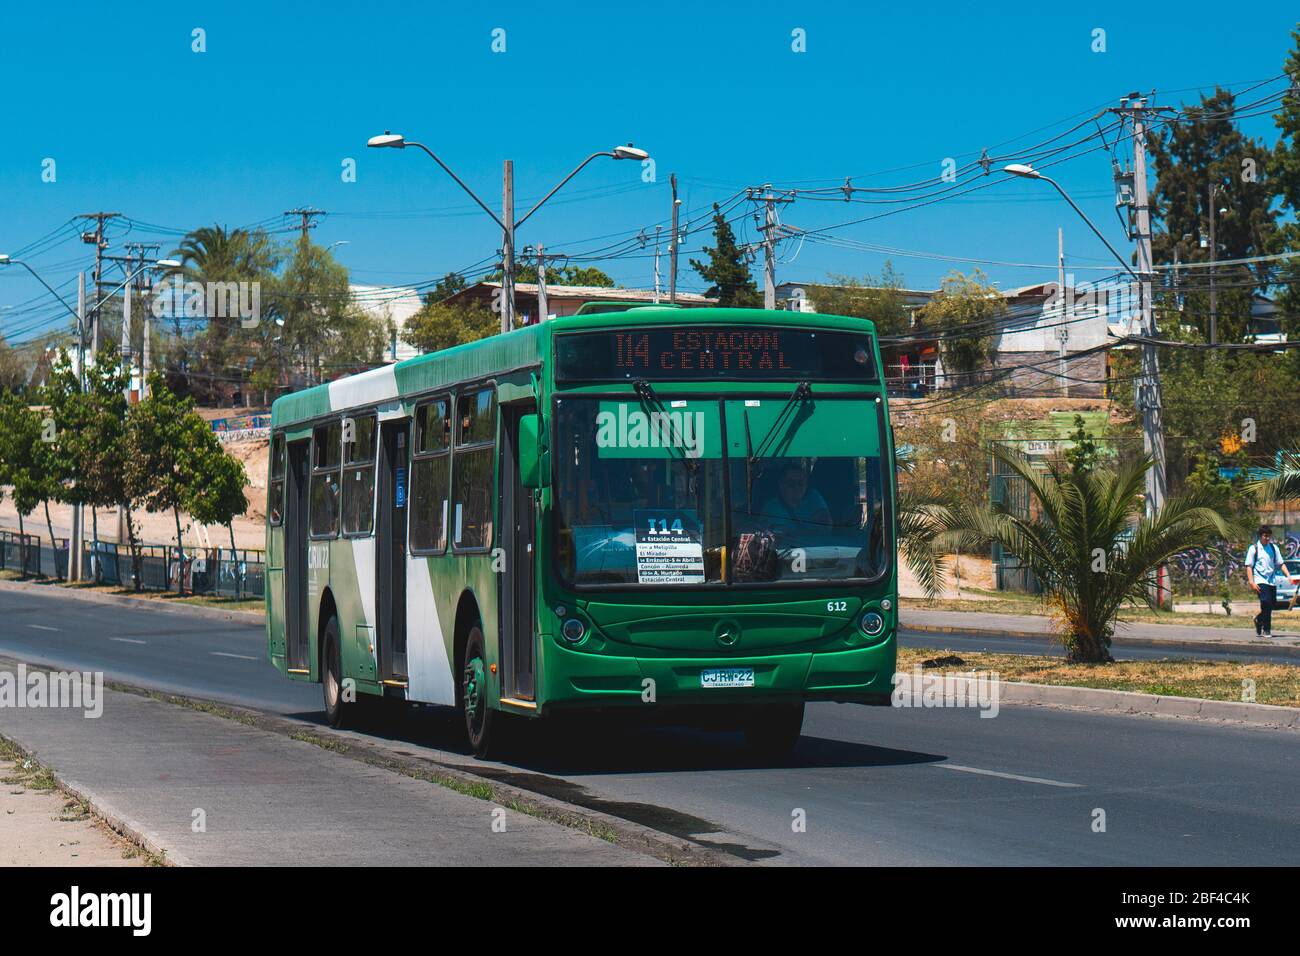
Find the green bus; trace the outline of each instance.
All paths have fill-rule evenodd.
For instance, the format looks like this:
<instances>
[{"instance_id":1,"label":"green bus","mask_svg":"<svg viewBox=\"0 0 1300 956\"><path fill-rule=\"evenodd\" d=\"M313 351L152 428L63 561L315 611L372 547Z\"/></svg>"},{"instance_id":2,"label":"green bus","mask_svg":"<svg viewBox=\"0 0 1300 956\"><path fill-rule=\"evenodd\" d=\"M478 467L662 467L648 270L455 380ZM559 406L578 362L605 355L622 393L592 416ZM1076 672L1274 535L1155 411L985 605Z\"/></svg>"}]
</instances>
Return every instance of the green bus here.
<instances>
[{"instance_id":1,"label":"green bus","mask_svg":"<svg viewBox=\"0 0 1300 956\"><path fill-rule=\"evenodd\" d=\"M512 722L576 709L657 708L659 716L743 728L749 745L771 755L791 748L800 736L806 700L889 704L896 658L897 591L892 430L873 323L855 318L777 311L590 303L581 312L285 395L273 403L267 510L267 631L269 659L289 679L322 683L327 718L337 727L386 699L460 708L471 748L485 758Z\"/></svg>"}]
</instances>

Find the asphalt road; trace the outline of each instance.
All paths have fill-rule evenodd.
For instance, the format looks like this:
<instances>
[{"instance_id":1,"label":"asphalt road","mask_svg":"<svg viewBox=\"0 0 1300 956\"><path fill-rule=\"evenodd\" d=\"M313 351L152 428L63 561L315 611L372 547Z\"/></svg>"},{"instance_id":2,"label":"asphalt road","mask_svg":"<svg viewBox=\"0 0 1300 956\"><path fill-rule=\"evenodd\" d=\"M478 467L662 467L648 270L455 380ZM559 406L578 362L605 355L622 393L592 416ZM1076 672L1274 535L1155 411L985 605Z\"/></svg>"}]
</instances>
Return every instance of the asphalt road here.
<instances>
[{"instance_id":1,"label":"asphalt road","mask_svg":"<svg viewBox=\"0 0 1300 956\"><path fill-rule=\"evenodd\" d=\"M1128 717L1024 706L1004 706L994 720L970 710L897 709L821 704L810 707L796 755L778 767L755 763L745 756L735 735L589 722L546 732L526 727L510 762L478 764L457 750L456 715L441 710L422 711L381 732L405 752L454 751L452 759L514 783L611 812L758 860L780 864L969 864L1292 865L1300 856L1300 766L1295 733L1167 719ZM201 618L181 611L89 603L58 595L4 590L0 591L0 654L61 667L103 670L107 677L319 720L319 687L282 680L265 659L263 626ZM938 646L957 646L958 635L927 635ZM995 650L997 642L971 638Z\"/></svg>"}]
</instances>

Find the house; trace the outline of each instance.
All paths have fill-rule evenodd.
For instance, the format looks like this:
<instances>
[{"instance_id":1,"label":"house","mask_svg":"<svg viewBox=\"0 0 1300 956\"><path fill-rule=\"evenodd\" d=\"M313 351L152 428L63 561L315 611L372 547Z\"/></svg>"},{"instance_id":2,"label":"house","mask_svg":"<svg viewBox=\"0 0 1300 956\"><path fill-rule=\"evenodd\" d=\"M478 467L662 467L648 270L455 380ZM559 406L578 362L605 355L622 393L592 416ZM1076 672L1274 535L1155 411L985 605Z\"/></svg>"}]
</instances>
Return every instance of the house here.
<instances>
[{"instance_id":1,"label":"house","mask_svg":"<svg viewBox=\"0 0 1300 956\"><path fill-rule=\"evenodd\" d=\"M652 290L589 286L548 285L546 289L548 319L575 314L582 305L593 302L618 302L632 304L668 303L668 295L662 292L657 296ZM483 281L466 288L444 300L449 304L479 303L490 308L500 301L502 285L500 281ZM538 286L534 283L516 282L515 287L515 302L517 314L525 324L536 321L538 310ZM678 291L677 305L688 307L716 305L717 299L698 294Z\"/></svg>"},{"instance_id":2,"label":"house","mask_svg":"<svg viewBox=\"0 0 1300 956\"><path fill-rule=\"evenodd\" d=\"M1056 282L1023 286L1006 293L1007 308L995 340L993 366L1008 393L1041 396L1054 394L1075 397L1102 397L1105 393L1108 374L1107 353L1102 347L1116 340L1111 327L1113 290L1105 286L1067 285L1063 295L1058 295Z\"/></svg>"},{"instance_id":3,"label":"house","mask_svg":"<svg viewBox=\"0 0 1300 956\"><path fill-rule=\"evenodd\" d=\"M1006 392L1032 395L1065 394L1076 397L1100 397L1105 391L1108 368L1105 351L1088 352L1128 333L1125 323L1109 324L1121 299L1114 290L1081 283L1067 288L1063 297L1055 295L1056 283L1040 283L1011 290L1006 296L1007 310L997 324L993 361L984 377L998 380ZM893 340L882 336L881 351L891 395L910 396L925 394L945 385L939 335L918 328L915 333ZM802 313L815 313L817 284L786 282L776 287L779 307ZM905 307L913 313L913 325L916 329L915 314L935 297L937 291L899 289ZM961 384L950 379L948 386Z\"/></svg>"},{"instance_id":4,"label":"house","mask_svg":"<svg viewBox=\"0 0 1300 956\"><path fill-rule=\"evenodd\" d=\"M908 336L904 341L893 341L884 338L880 343L886 378L891 394L907 396L918 396L934 390L938 384L938 376L941 372L937 340L929 336ZM786 282L776 286L777 307L800 313L817 313L816 297L819 284ZM904 307L913 314L912 323L915 327L915 313L932 299L935 293L931 291L900 289L896 291L902 296Z\"/></svg>"},{"instance_id":5,"label":"house","mask_svg":"<svg viewBox=\"0 0 1300 956\"><path fill-rule=\"evenodd\" d=\"M394 363L418 355L419 351L402 341L402 331L407 321L418 312L423 303L418 290L408 287L384 287L353 284L349 286L354 302L368 314L384 323L389 329L389 342L384 355L384 361Z\"/></svg>"}]
</instances>

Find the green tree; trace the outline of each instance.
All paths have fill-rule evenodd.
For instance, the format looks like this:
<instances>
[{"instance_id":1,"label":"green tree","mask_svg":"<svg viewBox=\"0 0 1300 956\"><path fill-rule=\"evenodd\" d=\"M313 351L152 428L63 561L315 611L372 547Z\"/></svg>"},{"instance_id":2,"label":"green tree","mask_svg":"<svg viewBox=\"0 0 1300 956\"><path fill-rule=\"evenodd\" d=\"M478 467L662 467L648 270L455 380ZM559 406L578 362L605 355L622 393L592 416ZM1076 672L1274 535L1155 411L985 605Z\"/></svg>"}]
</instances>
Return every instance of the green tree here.
<instances>
[{"instance_id":1,"label":"green tree","mask_svg":"<svg viewBox=\"0 0 1300 956\"><path fill-rule=\"evenodd\" d=\"M615 287L615 282L608 274L596 267L569 265L560 266L548 265L546 272L548 285L588 286L607 288ZM536 263L523 261L516 264L515 275L516 282L536 283L538 279L538 269ZM500 281L504 271L499 269L485 276L485 281Z\"/></svg>"},{"instance_id":2,"label":"green tree","mask_svg":"<svg viewBox=\"0 0 1300 956\"><path fill-rule=\"evenodd\" d=\"M703 279L710 283L705 295L717 298L719 307L745 307L756 308L761 306L762 298L758 291L743 252L737 244L733 230L717 203L713 207L714 234L715 246L703 249L709 257L708 264L692 258L689 263Z\"/></svg>"},{"instance_id":3,"label":"green tree","mask_svg":"<svg viewBox=\"0 0 1300 956\"><path fill-rule=\"evenodd\" d=\"M0 485L7 484L11 486L11 496L18 516L20 537L25 535L24 519L42 502L47 486L42 470L45 465L40 416L14 392L0 392ZM28 576L25 547L20 561L22 578Z\"/></svg>"},{"instance_id":4,"label":"green tree","mask_svg":"<svg viewBox=\"0 0 1300 956\"><path fill-rule=\"evenodd\" d=\"M180 280L198 283L203 287L202 313L197 332L185 327L192 319L176 316L172 368L185 374L191 392L220 407L233 387L244 387L254 375L263 386L271 377L266 368L277 368L280 360L273 341L277 329L270 311L258 316L258 324L246 326L238 316L218 316L218 303L207 299L209 284L232 283L258 284L258 288L273 289L275 272L284 255L264 231L253 232L216 225L194 230L184 237L174 254L183 264L168 280L174 288ZM260 305L270 305L264 298Z\"/></svg>"},{"instance_id":5,"label":"green tree","mask_svg":"<svg viewBox=\"0 0 1300 956\"><path fill-rule=\"evenodd\" d=\"M866 275L861 280L845 275L831 274L829 283L813 285L807 293L819 313L850 316L868 319L875 323L878 334L885 336L905 334L911 325L911 312L907 307L903 291L905 287L903 276L894 270L892 263L886 262L879 276Z\"/></svg>"},{"instance_id":6,"label":"green tree","mask_svg":"<svg viewBox=\"0 0 1300 956\"><path fill-rule=\"evenodd\" d=\"M1215 509L1213 497L1202 491L1171 497L1153 516L1144 516L1143 492L1146 472L1153 464L1148 457L1112 468L1063 469L1054 465L1044 472L1017 452L996 446L992 453L1024 481L1039 507L1032 517L1022 517L1000 509L959 509L951 516L945 541L996 542L1020 559L1045 589L1045 598L1062 628L1061 636L1070 662L1099 663L1112 661L1109 650L1119 612L1125 605L1145 602L1155 580L1156 571L1178 553L1218 538L1232 539L1240 529Z\"/></svg>"},{"instance_id":7,"label":"green tree","mask_svg":"<svg viewBox=\"0 0 1300 956\"><path fill-rule=\"evenodd\" d=\"M186 508L192 519L202 524L215 524L225 526L229 534L232 564L236 562L236 548L233 526L234 519L246 513L248 504L244 489L247 484L247 477L242 461L226 453L213 432L208 427L206 440L200 447L189 449L194 461L191 484L186 495Z\"/></svg>"},{"instance_id":8,"label":"green tree","mask_svg":"<svg viewBox=\"0 0 1300 956\"><path fill-rule=\"evenodd\" d=\"M0 334L0 390L9 391L20 391L26 386L28 379L26 362L18 351L9 345L2 334Z\"/></svg>"},{"instance_id":9,"label":"green tree","mask_svg":"<svg viewBox=\"0 0 1300 956\"><path fill-rule=\"evenodd\" d=\"M478 303L451 304L443 302L427 302L418 312L406 321L402 334L403 341L423 352L432 352L481 339L500 332L500 317L486 306Z\"/></svg>"},{"instance_id":10,"label":"green tree","mask_svg":"<svg viewBox=\"0 0 1300 956\"><path fill-rule=\"evenodd\" d=\"M193 401L190 397L180 398L169 389L164 378L155 371L150 377L148 398L131 407L126 444L129 451L124 478L131 497L153 513L172 512L175 522L178 568L178 593L184 593L184 549L180 514L198 495L197 487L209 475L204 467L210 441L215 441L210 426L193 411Z\"/></svg>"},{"instance_id":11,"label":"green tree","mask_svg":"<svg viewBox=\"0 0 1300 956\"><path fill-rule=\"evenodd\" d=\"M1272 252L1276 242L1275 188L1266 174L1273 152L1261 141L1244 134L1237 123L1233 93L1218 88L1212 96L1203 96L1200 105L1185 108L1186 120L1162 126L1151 141L1156 178L1152 207L1154 225L1153 254L1157 263L1198 263L1246 258ZM1252 293L1268 286L1269 264L1215 266L1218 341L1239 342L1245 338L1252 305ZM1193 326L1207 340L1210 316L1209 276L1206 268L1179 270L1176 287L1167 288L1161 298L1166 314L1173 314L1182 300L1178 323ZM1217 256L1211 251L1209 234L1211 206L1214 210Z\"/></svg>"},{"instance_id":12,"label":"green tree","mask_svg":"<svg viewBox=\"0 0 1300 956\"><path fill-rule=\"evenodd\" d=\"M94 361L87 363L84 389L66 357L61 356L54 368L45 394L55 425L55 440L51 455L53 470L64 487L58 498L74 505L88 506L91 510L92 542L98 551L98 509L121 506L125 509L132 550L136 548L130 503L123 480L128 453L125 442L127 372L122 368L116 347L110 342L102 346Z\"/></svg>"},{"instance_id":13,"label":"green tree","mask_svg":"<svg viewBox=\"0 0 1300 956\"><path fill-rule=\"evenodd\" d=\"M970 277L955 271L944 277L938 293L919 311L919 321L940 335L940 348L945 374L965 384L973 380L977 372L991 362L998 331L997 321L1007 310L1006 299L987 279L984 273L977 269Z\"/></svg>"},{"instance_id":14,"label":"green tree","mask_svg":"<svg viewBox=\"0 0 1300 956\"><path fill-rule=\"evenodd\" d=\"M1300 92L1293 83L1281 101L1280 110L1273 117L1280 136L1270 158L1268 182L1273 196L1289 216L1279 231L1276 241L1277 251L1300 252ZM1291 258L1279 270L1278 303L1284 316L1283 327L1293 337L1300 332L1300 258ZM1284 72L1291 78L1300 76L1300 27L1292 31L1293 46L1284 65Z\"/></svg>"},{"instance_id":15,"label":"green tree","mask_svg":"<svg viewBox=\"0 0 1300 956\"><path fill-rule=\"evenodd\" d=\"M297 242L283 274L279 278L270 297L276 316L282 323L279 347L295 358L307 385L316 384L346 373L358 371L380 364L390 331L384 322L370 315L355 302L350 289L348 272L326 249L305 238Z\"/></svg>"},{"instance_id":16,"label":"green tree","mask_svg":"<svg viewBox=\"0 0 1300 956\"><path fill-rule=\"evenodd\" d=\"M1082 415L1076 414L1073 420L1076 430L1070 437L1073 446L1065 452L1064 457L1068 463L1072 472L1077 473L1089 471L1097 464L1100 456L1100 451L1097 444L1092 435L1086 428Z\"/></svg>"}]
</instances>

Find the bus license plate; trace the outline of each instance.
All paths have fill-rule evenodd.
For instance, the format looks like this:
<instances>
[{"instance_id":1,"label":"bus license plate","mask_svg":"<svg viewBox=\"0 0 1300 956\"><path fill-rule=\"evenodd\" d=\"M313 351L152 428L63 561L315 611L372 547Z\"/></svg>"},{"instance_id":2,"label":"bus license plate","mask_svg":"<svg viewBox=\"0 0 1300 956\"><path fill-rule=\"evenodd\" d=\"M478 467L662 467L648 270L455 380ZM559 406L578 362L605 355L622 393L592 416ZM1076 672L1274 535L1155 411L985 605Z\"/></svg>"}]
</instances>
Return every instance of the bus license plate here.
<instances>
[{"instance_id":1,"label":"bus license plate","mask_svg":"<svg viewBox=\"0 0 1300 956\"><path fill-rule=\"evenodd\" d=\"M754 668L716 668L702 670L700 677L702 687L709 688L731 688L754 687Z\"/></svg>"}]
</instances>

